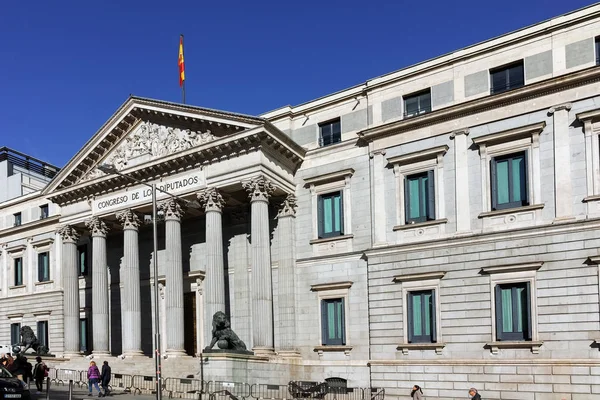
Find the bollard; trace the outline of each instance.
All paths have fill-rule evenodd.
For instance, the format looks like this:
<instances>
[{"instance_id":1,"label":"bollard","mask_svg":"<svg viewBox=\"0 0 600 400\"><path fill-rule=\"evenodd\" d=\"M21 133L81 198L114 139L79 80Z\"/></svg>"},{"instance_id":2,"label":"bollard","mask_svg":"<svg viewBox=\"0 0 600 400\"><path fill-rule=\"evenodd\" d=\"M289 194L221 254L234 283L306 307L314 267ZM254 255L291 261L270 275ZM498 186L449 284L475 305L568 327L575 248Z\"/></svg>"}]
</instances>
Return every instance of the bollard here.
<instances>
[{"instance_id":1,"label":"bollard","mask_svg":"<svg viewBox=\"0 0 600 400\"><path fill-rule=\"evenodd\" d=\"M50 396L50 390L51 380L49 376L46 381L46 400L49 400Z\"/></svg>"},{"instance_id":2,"label":"bollard","mask_svg":"<svg viewBox=\"0 0 600 400\"><path fill-rule=\"evenodd\" d=\"M72 400L73 390L73 380L69 380L69 386L68 399L71 400Z\"/></svg>"}]
</instances>

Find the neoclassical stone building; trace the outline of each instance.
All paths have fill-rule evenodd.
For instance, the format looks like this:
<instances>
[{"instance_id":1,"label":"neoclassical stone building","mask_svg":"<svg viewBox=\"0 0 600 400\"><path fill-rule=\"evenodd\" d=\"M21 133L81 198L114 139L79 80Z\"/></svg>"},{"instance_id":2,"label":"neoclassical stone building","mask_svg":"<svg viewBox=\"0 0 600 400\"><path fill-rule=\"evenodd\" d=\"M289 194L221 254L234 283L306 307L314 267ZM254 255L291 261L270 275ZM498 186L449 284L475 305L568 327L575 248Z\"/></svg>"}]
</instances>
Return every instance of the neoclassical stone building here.
<instances>
[{"instance_id":1,"label":"neoclassical stone building","mask_svg":"<svg viewBox=\"0 0 600 400\"><path fill-rule=\"evenodd\" d=\"M152 373L153 326L159 321L166 374L197 373L201 349L211 341L211 316L218 310L229 315L236 333L256 355L248 357L210 356L205 372L210 379L284 384L291 379L319 381L331 377L345 378L349 385L385 387L387 396L406 398L413 384L421 384L428 398L451 399L463 397L470 386L478 387L488 399L594 399L600 393L600 8L599 4L424 62L298 106L282 108L254 117L131 96L44 188L0 203L0 340L7 343L20 324L34 325L54 353L68 359L63 365L85 364L84 354L100 357L125 355L113 361L113 370ZM135 180L153 184L178 198L159 192L158 253L152 252L151 191ZM153 320L153 285L160 286L160 321ZM109 163L123 175L102 173L97 167ZM159 276L152 275L153 257L157 257Z\"/></svg>"}]
</instances>

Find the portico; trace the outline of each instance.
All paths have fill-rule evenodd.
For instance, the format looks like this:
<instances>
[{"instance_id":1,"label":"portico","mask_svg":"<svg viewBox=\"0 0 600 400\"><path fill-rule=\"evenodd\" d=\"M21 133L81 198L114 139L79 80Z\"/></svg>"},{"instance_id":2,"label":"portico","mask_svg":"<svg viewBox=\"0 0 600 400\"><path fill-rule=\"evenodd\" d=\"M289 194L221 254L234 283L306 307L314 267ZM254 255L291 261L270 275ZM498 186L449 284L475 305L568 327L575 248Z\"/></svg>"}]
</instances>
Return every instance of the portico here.
<instances>
[{"instance_id":1,"label":"portico","mask_svg":"<svg viewBox=\"0 0 600 400\"><path fill-rule=\"evenodd\" d=\"M240 338L258 354L274 354L273 291L271 272L271 239L274 234L279 248L294 248L289 204L294 195L293 174L304 157L304 150L271 125L261 119L135 98L130 98L46 189L61 207L61 235L64 258L65 316L65 353L77 354L79 339L76 317L81 309L89 309L92 353L132 356L151 355L151 286L161 285L161 327L164 355L168 357L194 355L210 341L212 315L219 310L231 315L233 328L248 334ZM182 202L159 192L158 197L161 213L158 254L152 254L146 225L150 217L151 193L147 188L117 175L106 175L96 169L102 163L111 163L121 174L150 183L188 202ZM85 235L91 238L92 276L79 277L77 273L77 244ZM285 234L278 234L275 217L282 206L286 207ZM154 278L150 267L153 256L158 260L159 276ZM186 301L188 294L194 297L193 301ZM243 299L251 300L248 308Z\"/></svg>"}]
</instances>

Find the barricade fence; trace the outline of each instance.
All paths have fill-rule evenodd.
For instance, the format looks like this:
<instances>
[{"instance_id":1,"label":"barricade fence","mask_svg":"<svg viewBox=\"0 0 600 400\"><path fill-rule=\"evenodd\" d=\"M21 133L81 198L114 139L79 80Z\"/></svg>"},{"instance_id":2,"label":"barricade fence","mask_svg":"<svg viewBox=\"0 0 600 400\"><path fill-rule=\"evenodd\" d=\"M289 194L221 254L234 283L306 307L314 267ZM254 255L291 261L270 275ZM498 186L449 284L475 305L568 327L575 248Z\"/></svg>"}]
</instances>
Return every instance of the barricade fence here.
<instances>
[{"instance_id":1,"label":"barricade fence","mask_svg":"<svg viewBox=\"0 0 600 400\"><path fill-rule=\"evenodd\" d=\"M384 400L386 391L382 388L353 388L325 382L290 381L287 385L269 384L253 384L225 381L203 381L199 379L189 378L162 377L162 389L167 398L183 398L209 400L306 400L310 399L327 400ZM109 390L117 389L135 394L150 394L156 392L156 377L145 375L132 375L112 373ZM50 368L48 375L48 381L57 386L66 386L71 379L74 385L80 387L88 387L87 371Z\"/></svg>"}]
</instances>

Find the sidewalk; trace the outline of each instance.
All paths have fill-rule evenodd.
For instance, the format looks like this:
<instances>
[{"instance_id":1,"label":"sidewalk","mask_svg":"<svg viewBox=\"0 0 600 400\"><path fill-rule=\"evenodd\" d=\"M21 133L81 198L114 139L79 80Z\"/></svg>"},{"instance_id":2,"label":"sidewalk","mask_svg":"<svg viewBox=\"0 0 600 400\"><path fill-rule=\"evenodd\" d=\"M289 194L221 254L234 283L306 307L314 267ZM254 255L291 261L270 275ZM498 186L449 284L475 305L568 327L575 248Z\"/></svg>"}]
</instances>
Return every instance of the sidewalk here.
<instances>
[{"instance_id":1,"label":"sidewalk","mask_svg":"<svg viewBox=\"0 0 600 400\"><path fill-rule=\"evenodd\" d=\"M139 394L134 396L133 393L127 393L120 390L112 391L110 396L105 399L126 400L132 399L141 400L153 400L157 397L155 395ZM52 385L50 389L50 400L68 400L69 396L68 390L68 386L62 386ZM98 394L94 388L94 397L88 397L88 392L87 388L82 388L74 386L72 400L85 400L98 399ZM31 393L32 400L46 400L46 393L38 395L35 394L35 387Z\"/></svg>"}]
</instances>

